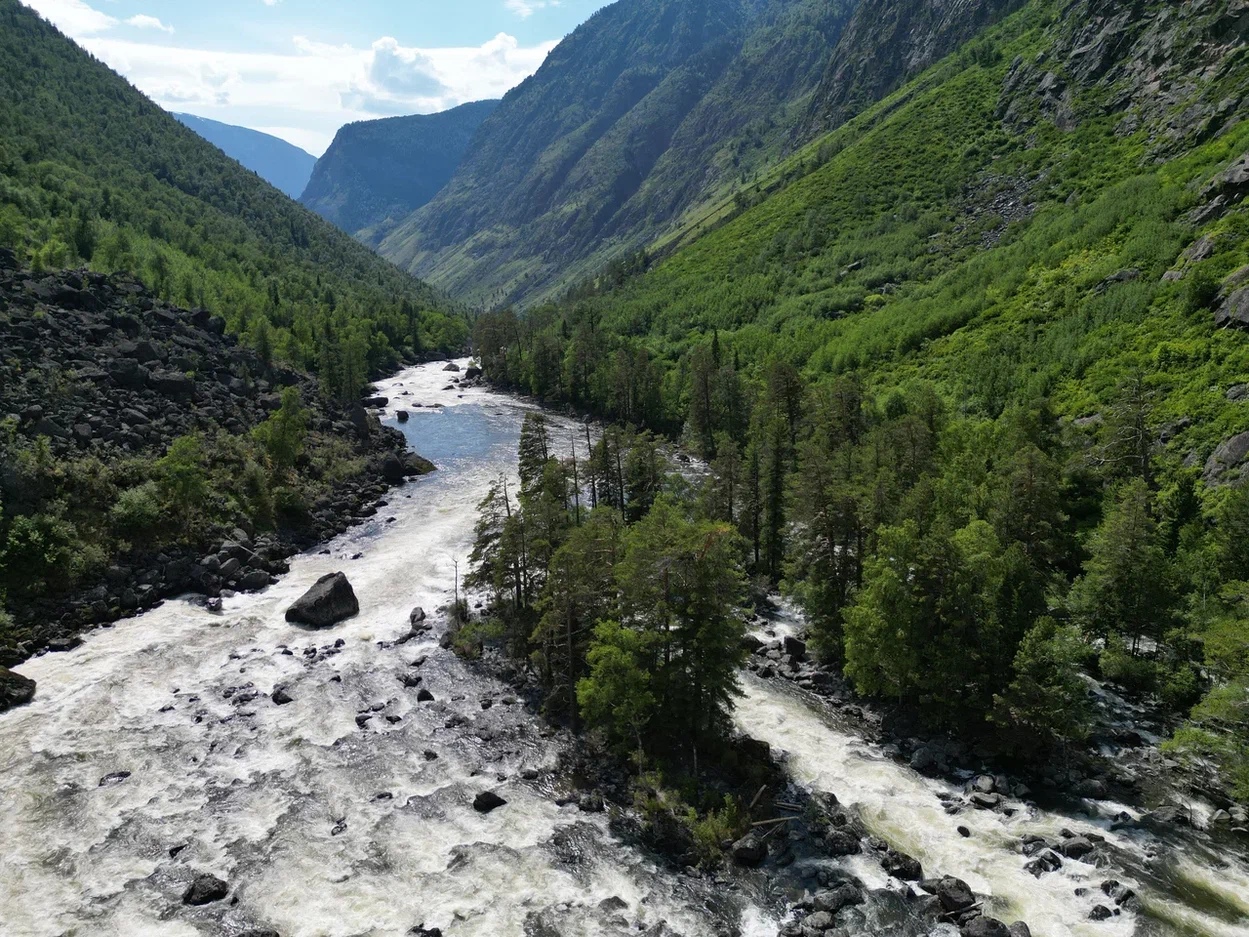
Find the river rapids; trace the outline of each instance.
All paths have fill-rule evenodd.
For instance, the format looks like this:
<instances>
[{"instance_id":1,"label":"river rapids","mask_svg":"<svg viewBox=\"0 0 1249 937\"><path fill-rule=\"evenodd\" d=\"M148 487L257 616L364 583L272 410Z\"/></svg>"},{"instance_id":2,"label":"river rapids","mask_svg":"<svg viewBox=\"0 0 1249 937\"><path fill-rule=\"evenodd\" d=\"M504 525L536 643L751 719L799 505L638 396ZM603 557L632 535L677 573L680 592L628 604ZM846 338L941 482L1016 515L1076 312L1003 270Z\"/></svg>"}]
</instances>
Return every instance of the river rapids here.
<instances>
[{"instance_id":1,"label":"river rapids","mask_svg":"<svg viewBox=\"0 0 1249 937\"><path fill-rule=\"evenodd\" d=\"M519 429L528 403L451 383L440 365L425 365L378 384L379 393L412 416L400 429L440 470L393 491L378 516L320 550L293 559L291 573L263 593L228 598L220 615L179 600L92 634L74 652L44 655L17 668L40 685L34 703L0 716L0 934L4 937L235 937L250 930L273 930L285 937L385 937L438 927L446 937L574 937L603 934L774 937L781 920L741 892L677 871L612 835L605 815L555 803L548 772L574 739L548 728L504 687L439 649L440 608L450 602L456 567L466 570L477 503L496 476L514 476ZM1085 813L961 814L973 835L960 838L937 796L948 787L888 760L799 691L744 675L738 726L783 754L794 781L857 807L871 831L921 860L927 873L962 876L1008 920L1024 919L1037 937L1159 935L1249 936L1249 869L1186 840L1162 845L1107 827L1121 806L1091 804ZM1113 867L1097 869L1074 862L1040 881L1027 874L1015 846L1025 832L1054 835L1061 826L1107 835ZM324 632L286 623L283 612L317 577L339 569L347 573L361 602L361 615ZM1104 922L1086 920L1094 897L1074 893L1112 876L1138 889L1144 910ZM194 909L181 896L194 877L207 872L230 884L228 899ZM430 611L435 631L403 645L409 611L419 605ZM489 789L508 802L487 815L473 810L473 797ZM855 867L869 887L901 887L878 869ZM557 421L556 448L573 444L577 426ZM400 679L415 673L434 698L423 702ZM294 702L278 707L269 694L283 685Z\"/></svg>"}]
</instances>

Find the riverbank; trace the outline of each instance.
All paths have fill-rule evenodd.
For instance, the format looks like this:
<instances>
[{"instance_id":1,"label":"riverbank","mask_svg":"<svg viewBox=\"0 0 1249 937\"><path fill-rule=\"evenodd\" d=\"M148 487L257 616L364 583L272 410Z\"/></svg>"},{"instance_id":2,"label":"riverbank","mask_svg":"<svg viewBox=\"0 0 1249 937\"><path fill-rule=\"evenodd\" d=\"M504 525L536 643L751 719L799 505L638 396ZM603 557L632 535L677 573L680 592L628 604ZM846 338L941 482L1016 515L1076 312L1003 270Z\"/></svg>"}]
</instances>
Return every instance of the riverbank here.
<instances>
[{"instance_id":1,"label":"riverbank","mask_svg":"<svg viewBox=\"0 0 1249 937\"><path fill-rule=\"evenodd\" d=\"M210 598L265 588L286 571L290 557L378 513L392 487L434 469L432 464L409 451L403 434L382 424L362 403L344 407L322 397L315 377L268 362L227 334L222 319L166 303L129 278L78 271L38 274L13 267L11 255L0 251L0 343L9 362L21 362L0 385L4 504L12 528L1 548L10 579L6 603L12 624L0 613L0 666L13 666L38 653L75 648L86 631L137 615L174 596L190 591ZM254 431L282 409L283 391L296 390L306 434L289 466L269 464ZM177 468L161 462L177 441L190 439L188 454ZM186 502L191 495L201 500L193 510Z\"/></svg>"}]
</instances>

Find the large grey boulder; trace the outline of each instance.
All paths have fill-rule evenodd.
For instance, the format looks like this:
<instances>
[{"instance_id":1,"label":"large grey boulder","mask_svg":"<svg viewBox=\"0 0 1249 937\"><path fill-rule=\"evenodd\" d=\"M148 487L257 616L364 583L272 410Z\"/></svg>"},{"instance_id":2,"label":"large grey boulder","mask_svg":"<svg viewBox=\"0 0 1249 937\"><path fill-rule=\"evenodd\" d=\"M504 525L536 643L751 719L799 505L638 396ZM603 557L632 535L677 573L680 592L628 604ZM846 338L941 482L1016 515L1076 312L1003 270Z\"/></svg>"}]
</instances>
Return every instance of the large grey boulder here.
<instances>
[{"instance_id":1,"label":"large grey boulder","mask_svg":"<svg viewBox=\"0 0 1249 937\"><path fill-rule=\"evenodd\" d=\"M318 627L328 627L359 613L359 603L347 578L342 572L336 572L322 577L286 611L286 620Z\"/></svg>"},{"instance_id":2,"label":"large grey boulder","mask_svg":"<svg viewBox=\"0 0 1249 937\"><path fill-rule=\"evenodd\" d=\"M19 674L13 672L0 665L0 712L29 703L33 699L36 689L36 682Z\"/></svg>"}]
</instances>

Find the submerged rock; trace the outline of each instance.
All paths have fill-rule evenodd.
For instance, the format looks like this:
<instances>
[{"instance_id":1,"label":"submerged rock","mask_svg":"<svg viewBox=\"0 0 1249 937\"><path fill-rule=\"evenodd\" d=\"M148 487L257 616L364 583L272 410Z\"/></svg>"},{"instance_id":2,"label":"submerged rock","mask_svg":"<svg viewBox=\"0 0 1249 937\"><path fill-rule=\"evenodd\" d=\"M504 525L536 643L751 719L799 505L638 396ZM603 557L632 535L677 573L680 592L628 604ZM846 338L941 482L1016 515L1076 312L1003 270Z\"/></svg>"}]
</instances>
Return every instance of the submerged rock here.
<instances>
[{"instance_id":1,"label":"submerged rock","mask_svg":"<svg viewBox=\"0 0 1249 937\"><path fill-rule=\"evenodd\" d=\"M286 611L286 620L318 627L328 627L359 613L359 603L345 574L337 572L322 577Z\"/></svg>"},{"instance_id":2,"label":"submerged rock","mask_svg":"<svg viewBox=\"0 0 1249 937\"><path fill-rule=\"evenodd\" d=\"M37 685L35 681L0 666L0 713L28 703L34 698Z\"/></svg>"}]
</instances>

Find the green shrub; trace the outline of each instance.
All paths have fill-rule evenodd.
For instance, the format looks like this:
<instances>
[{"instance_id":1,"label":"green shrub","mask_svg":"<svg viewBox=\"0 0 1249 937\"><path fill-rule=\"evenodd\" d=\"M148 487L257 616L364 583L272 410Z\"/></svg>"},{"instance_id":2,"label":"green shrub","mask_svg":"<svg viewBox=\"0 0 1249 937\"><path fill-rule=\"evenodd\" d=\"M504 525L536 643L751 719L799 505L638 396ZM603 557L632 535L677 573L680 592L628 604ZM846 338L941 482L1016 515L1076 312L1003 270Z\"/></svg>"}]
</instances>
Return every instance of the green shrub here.
<instances>
[{"instance_id":1,"label":"green shrub","mask_svg":"<svg viewBox=\"0 0 1249 937\"><path fill-rule=\"evenodd\" d=\"M162 515L160 504L160 489L154 481L149 481L141 485L123 491L109 513L109 524L115 532L123 536L137 535L156 527L160 522Z\"/></svg>"},{"instance_id":2,"label":"green shrub","mask_svg":"<svg viewBox=\"0 0 1249 937\"><path fill-rule=\"evenodd\" d=\"M1149 658L1133 656L1120 641L1111 638L1100 657L1100 671L1103 679L1118 686L1131 693L1140 694L1152 692L1156 689L1158 681L1158 668L1156 663Z\"/></svg>"},{"instance_id":3,"label":"green shrub","mask_svg":"<svg viewBox=\"0 0 1249 937\"><path fill-rule=\"evenodd\" d=\"M1193 665L1185 664L1168 675L1161 688L1160 694L1164 702L1173 712L1185 712L1192 708L1202 697L1203 681Z\"/></svg>"}]
</instances>

